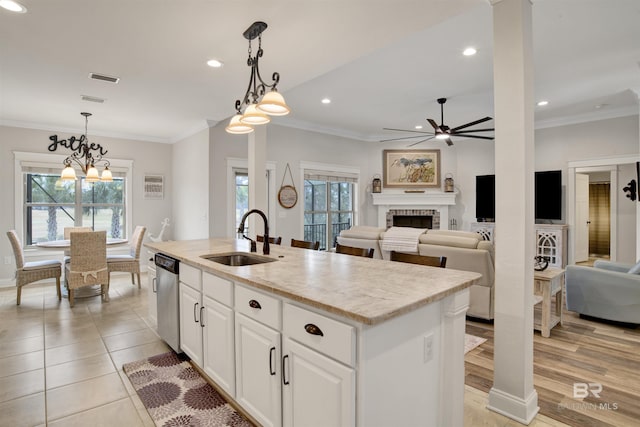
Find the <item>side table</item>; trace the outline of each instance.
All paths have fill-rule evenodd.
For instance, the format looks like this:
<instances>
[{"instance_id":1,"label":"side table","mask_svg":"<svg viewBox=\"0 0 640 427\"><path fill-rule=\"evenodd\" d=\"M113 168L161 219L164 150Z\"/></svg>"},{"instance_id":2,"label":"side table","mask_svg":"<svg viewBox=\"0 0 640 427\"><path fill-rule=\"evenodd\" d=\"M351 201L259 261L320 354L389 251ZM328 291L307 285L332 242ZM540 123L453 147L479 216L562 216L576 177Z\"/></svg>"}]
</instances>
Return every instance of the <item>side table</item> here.
<instances>
[{"instance_id":1,"label":"side table","mask_svg":"<svg viewBox=\"0 0 640 427\"><path fill-rule=\"evenodd\" d=\"M540 322L538 322L534 318L534 329L540 330L542 337L549 337L551 329L558 324L562 325L562 315L564 288L564 269L554 268L548 268L542 271L534 271L534 304L542 303L542 310ZM552 313L551 306L551 298L555 295L555 313Z\"/></svg>"}]
</instances>

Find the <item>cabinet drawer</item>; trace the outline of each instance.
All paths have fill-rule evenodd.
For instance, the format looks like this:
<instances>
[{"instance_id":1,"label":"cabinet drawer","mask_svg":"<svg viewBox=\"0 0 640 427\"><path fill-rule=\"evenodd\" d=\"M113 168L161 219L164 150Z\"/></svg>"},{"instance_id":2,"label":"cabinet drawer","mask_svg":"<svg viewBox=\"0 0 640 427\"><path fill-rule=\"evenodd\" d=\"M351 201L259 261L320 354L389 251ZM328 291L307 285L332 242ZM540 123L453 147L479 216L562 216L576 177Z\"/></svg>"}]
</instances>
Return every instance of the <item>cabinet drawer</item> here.
<instances>
[{"instance_id":1,"label":"cabinet drawer","mask_svg":"<svg viewBox=\"0 0 640 427\"><path fill-rule=\"evenodd\" d=\"M350 366L355 366L355 328L351 326L329 318L311 311L286 303L283 309L283 333L299 342L324 354Z\"/></svg>"},{"instance_id":2,"label":"cabinet drawer","mask_svg":"<svg viewBox=\"0 0 640 427\"><path fill-rule=\"evenodd\" d=\"M183 263L179 264L179 280L184 283L201 292L202 288L201 270L198 269Z\"/></svg>"},{"instance_id":3,"label":"cabinet drawer","mask_svg":"<svg viewBox=\"0 0 640 427\"><path fill-rule=\"evenodd\" d=\"M203 272L203 294L229 307L233 307L233 283L229 280L221 278L207 272Z\"/></svg>"},{"instance_id":4,"label":"cabinet drawer","mask_svg":"<svg viewBox=\"0 0 640 427\"><path fill-rule=\"evenodd\" d=\"M278 299L255 290L235 285L235 307L236 311L242 313L251 318L277 330L281 330L281 301Z\"/></svg>"}]
</instances>

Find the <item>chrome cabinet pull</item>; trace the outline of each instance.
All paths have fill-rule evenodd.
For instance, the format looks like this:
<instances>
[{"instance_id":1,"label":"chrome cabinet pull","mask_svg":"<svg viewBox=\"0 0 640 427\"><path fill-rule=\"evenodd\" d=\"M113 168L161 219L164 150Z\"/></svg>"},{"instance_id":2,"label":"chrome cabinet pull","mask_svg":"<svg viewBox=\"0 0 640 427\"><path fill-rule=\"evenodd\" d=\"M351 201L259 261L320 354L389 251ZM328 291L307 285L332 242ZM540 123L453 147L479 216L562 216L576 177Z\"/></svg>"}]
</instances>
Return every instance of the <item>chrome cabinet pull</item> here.
<instances>
[{"instance_id":1,"label":"chrome cabinet pull","mask_svg":"<svg viewBox=\"0 0 640 427\"><path fill-rule=\"evenodd\" d=\"M157 293L157 280L155 276L152 280L152 291L155 293Z\"/></svg>"},{"instance_id":2,"label":"chrome cabinet pull","mask_svg":"<svg viewBox=\"0 0 640 427\"><path fill-rule=\"evenodd\" d=\"M320 336L324 336L324 335L321 329L316 325L309 323L304 326L306 332L312 335Z\"/></svg>"}]
</instances>

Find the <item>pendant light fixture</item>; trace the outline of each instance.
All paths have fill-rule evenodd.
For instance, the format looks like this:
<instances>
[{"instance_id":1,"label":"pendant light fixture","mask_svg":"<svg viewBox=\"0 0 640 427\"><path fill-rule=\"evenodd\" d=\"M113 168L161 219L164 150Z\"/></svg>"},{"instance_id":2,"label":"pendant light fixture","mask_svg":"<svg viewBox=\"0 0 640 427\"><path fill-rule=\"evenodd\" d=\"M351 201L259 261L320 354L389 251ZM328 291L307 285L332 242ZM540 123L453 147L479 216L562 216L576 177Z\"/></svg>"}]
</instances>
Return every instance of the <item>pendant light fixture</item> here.
<instances>
[{"instance_id":1,"label":"pendant light fixture","mask_svg":"<svg viewBox=\"0 0 640 427\"><path fill-rule=\"evenodd\" d=\"M61 176L61 180L76 180L76 172L72 165L73 162L80 166L87 182L95 182L100 181L105 182L109 182L113 181L112 173L109 168L110 162L102 157L108 152L99 144L89 143L88 136L88 118L93 114L86 112L80 114L85 117L85 133L78 140L74 137L70 138L66 147L75 151L65 159L63 163L65 167L62 171ZM103 162L105 165L101 177L95 165ZM93 150L96 154L91 154Z\"/></svg>"},{"instance_id":2,"label":"pendant light fixture","mask_svg":"<svg viewBox=\"0 0 640 427\"><path fill-rule=\"evenodd\" d=\"M278 72L274 72L272 76L273 84L268 84L263 81L259 69L259 58L263 56L263 50L261 46L261 34L267 27L266 23L258 21L254 23L242 34L249 42L247 66L251 67L250 81L246 92L242 100L236 100L235 107L237 114L232 117L226 129L227 133L238 134L247 134L254 130L253 126L270 123L270 116L285 116L290 110L281 94L277 91L276 87L279 82L280 77ZM252 41L258 37L258 51L252 57Z\"/></svg>"}]
</instances>

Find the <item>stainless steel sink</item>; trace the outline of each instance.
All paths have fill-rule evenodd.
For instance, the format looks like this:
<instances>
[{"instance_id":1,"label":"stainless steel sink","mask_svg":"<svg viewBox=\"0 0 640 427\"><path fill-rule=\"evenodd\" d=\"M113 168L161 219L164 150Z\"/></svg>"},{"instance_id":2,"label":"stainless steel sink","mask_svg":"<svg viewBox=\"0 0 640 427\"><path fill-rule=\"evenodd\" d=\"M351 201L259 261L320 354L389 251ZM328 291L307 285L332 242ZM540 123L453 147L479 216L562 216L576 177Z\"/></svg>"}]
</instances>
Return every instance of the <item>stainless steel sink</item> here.
<instances>
[{"instance_id":1,"label":"stainless steel sink","mask_svg":"<svg viewBox=\"0 0 640 427\"><path fill-rule=\"evenodd\" d=\"M259 264L272 262L278 260L275 259L244 252L234 252L228 253L207 255L203 255L200 257L218 263L230 266L243 266Z\"/></svg>"}]
</instances>

